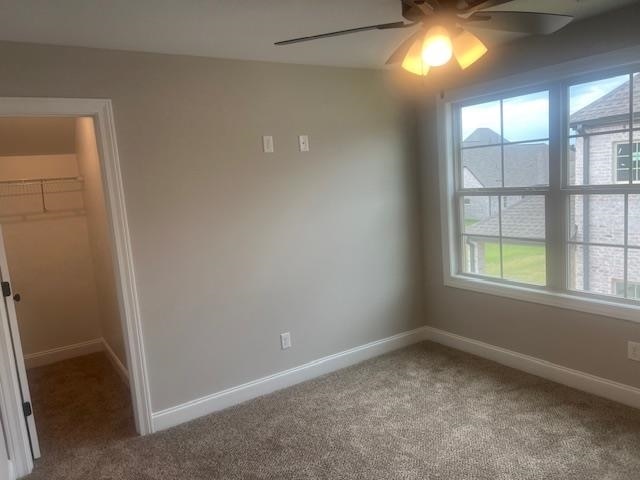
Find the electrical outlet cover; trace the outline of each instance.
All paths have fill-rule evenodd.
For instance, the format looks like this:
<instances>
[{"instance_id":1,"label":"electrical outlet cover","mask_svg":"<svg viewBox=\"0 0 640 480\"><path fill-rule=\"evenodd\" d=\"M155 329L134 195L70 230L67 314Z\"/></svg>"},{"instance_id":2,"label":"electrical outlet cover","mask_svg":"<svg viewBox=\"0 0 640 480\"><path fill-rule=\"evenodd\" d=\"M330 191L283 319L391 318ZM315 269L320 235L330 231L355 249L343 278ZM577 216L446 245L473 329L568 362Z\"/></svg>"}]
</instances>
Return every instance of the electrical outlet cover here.
<instances>
[{"instance_id":1,"label":"electrical outlet cover","mask_svg":"<svg viewBox=\"0 0 640 480\"><path fill-rule=\"evenodd\" d=\"M628 344L628 358L632 360L639 361L640 361L640 344L639 342L635 342L629 341Z\"/></svg>"}]
</instances>

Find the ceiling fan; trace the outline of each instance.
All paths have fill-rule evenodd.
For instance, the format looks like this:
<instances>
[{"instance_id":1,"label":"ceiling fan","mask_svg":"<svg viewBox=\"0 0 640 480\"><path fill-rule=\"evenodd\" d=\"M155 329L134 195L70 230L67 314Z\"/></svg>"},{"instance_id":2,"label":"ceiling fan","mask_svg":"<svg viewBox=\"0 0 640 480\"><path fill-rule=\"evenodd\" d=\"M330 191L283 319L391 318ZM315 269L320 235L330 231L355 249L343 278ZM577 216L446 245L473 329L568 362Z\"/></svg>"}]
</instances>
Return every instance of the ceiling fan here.
<instances>
[{"instance_id":1,"label":"ceiling fan","mask_svg":"<svg viewBox=\"0 0 640 480\"><path fill-rule=\"evenodd\" d=\"M488 50L482 41L466 28L469 27L532 34L549 34L561 29L573 20L572 16L546 13L486 10L515 0L401 0L402 14L408 22L396 22L373 25L291 39L274 43L277 45L286 45L373 30L405 29L419 26L418 30L401 43L386 62L388 64L401 64L402 68L414 74L426 76L431 68L446 64L454 56L461 68L465 69L482 57Z\"/></svg>"}]
</instances>

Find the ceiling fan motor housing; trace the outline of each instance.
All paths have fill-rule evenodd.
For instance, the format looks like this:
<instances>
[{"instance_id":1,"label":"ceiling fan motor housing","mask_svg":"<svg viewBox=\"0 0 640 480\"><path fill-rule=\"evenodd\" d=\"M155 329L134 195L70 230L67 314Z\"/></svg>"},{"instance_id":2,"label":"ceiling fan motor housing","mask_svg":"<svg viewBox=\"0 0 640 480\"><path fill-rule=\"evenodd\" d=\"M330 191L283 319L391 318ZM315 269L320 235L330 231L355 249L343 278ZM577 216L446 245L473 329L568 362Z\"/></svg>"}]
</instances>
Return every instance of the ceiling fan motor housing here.
<instances>
[{"instance_id":1,"label":"ceiling fan motor housing","mask_svg":"<svg viewBox=\"0 0 640 480\"><path fill-rule=\"evenodd\" d=\"M424 19L424 14L418 7L409 5L403 2L402 3L402 16L411 22L418 22Z\"/></svg>"}]
</instances>

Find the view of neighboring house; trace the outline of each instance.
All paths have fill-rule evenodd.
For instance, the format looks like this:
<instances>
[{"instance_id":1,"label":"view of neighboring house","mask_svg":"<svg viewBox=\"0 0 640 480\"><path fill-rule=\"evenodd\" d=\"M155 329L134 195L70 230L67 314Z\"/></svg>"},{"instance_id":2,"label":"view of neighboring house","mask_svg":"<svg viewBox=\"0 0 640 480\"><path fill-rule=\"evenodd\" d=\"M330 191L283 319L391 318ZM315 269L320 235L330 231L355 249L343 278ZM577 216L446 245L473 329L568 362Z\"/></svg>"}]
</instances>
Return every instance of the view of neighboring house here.
<instances>
[{"instance_id":1,"label":"view of neighboring house","mask_svg":"<svg viewBox=\"0 0 640 480\"><path fill-rule=\"evenodd\" d=\"M544 284L545 246L537 240L545 239L545 201L543 195L502 197L502 205L498 205L498 197L468 196L464 199L465 248L466 272L500 277L499 243L497 237L503 237L503 278L511 280ZM581 195L570 195L570 229L568 233L569 247L569 288L607 295L624 296L625 260L625 207L629 213L627 245L640 247L640 195L628 195L626 207L624 195L594 195L585 198ZM569 121L571 140L568 180L573 185L602 185L618 183L640 182L640 131L636 132L632 143L627 132L617 132L629 126L629 85L627 81L571 115ZM500 186L501 168L504 169L504 186L534 186L548 184L548 146L545 142L508 144L508 139L504 140L504 168L501 162L501 135L487 128L479 128L464 140L463 179L465 188L475 188ZM640 299L640 250L629 249L627 253L629 261L627 272L627 297ZM640 74L634 77L634 91L640 91ZM640 112L640 96L635 95L634 112ZM467 148L475 145L498 145L494 148ZM635 114L636 120L640 128L640 114ZM498 221L502 209L502 222Z\"/></svg>"},{"instance_id":2,"label":"view of neighboring house","mask_svg":"<svg viewBox=\"0 0 640 480\"><path fill-rule=\"evenodd\" d=\"M492 276L500 276L500 262L498 237L503 234L503 266L505 279L541 284L545 284L545 202L542 195L503 197L499 206L497 196L467 196L464 200L464 211L466 242L465 249L468 272ZM501 136L489 128L478 128L464 140L463 181L466 188L476 188L501 186L502 165L501 156ZM504 144L504 172L505 186L536 186L548 184L548 146L545 142ZM502 226L498 220L502 209ZM475 144L484 147L474 148Z\"/></svg>"},{"instance_id":3,"label":"view of neighboring house","mask_svg":"<svg viewBox=\"0 0 640 480\"><path fill-rule=\"evenodd\" d=\"M626 184L631 176L633 183L640 183L640 132L635 132L631 143L628 132L617 132L621 129L628 128L630 121L630 95L629 82L626 82L570 116L570 134L577 135L574 142L575 160L569 174L569 183L585 185ZM624 249L608 247L603 245L625 246L625 195L591 195L587 202L582 196L571 196L570 212L573 228L569 235L570 240L595 244L591 246L577 247L572 251L573 274L570 278L572 288L605 294L624 295ZM640 246L640 231L637 220L640 216L640 195L628 195L628 209L629 214L627 245ZM640 298L640 251L628 250L629 260L627 293L630 298ZM640 107L640 97L636 93L633 107L634 121L638 122ZM640 74L633 77L633 91L640 91Z\"/></svg>"}]
</instances>

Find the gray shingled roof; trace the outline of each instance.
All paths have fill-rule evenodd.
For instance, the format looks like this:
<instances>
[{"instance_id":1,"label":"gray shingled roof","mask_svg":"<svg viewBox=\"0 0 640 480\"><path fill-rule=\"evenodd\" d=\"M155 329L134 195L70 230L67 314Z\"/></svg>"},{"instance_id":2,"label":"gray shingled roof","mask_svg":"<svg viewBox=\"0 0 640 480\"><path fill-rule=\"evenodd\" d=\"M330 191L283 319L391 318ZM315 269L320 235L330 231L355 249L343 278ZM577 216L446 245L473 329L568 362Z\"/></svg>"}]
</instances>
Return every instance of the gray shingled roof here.
<instances>
[{"instance_id":1,"label":"gray shingled roof","mask_svg":"<svg viewBox=\"0 0 640 480\"><path fill-rule=\"evenodd\" d=\"M522 143L510 144L505 139L505 161L504 170L506 186L528 186L548 184L548 145L543 143L526 144ZM470 148L463 150L463 164L478 180L482 185L488 187L501 186L501 159L499 147L495 145L500 144L503 139L499 134L488 128L478 128L463 141L463 147L484 145L496 147L492 149L480 148ZM528 196L502 209L502 235L515 238L543 239L545 235L545 212L543 196ZM494 235L499 229L499 220L497 215L487 218L465 228L465 233L472 235Z\"/></svg>"},{"instance_id":2,"label":"gray shingled roof","mask_svg":"<svg viewBox=\"0 0 640 480\"><path fill-rule=\"evenodd\" d=\"M516 203L502 209L502 237L508 237L534 239L545 239L545 203L544 196L540 195L527 196ZM495 235L495 232L499 231L499 222L498 215L494 215L476 223L465 227L465 233L469 235Z\"/></svg>"},{"instance_id":3,"label":"gray shingled roof","mask_svg":"<svg viewBox=\"0 0 640 480\"><path fill-rule=\"evenodd\" d=\"M463 147L483 146L492 145L499 145L502 141L502 136L491 129L484 127L480 127L473 131L463 142Z\"/></svg>"},{"instance_id":4,"label":"gray shingled roof","mask_svg":"<svg viewBox=\"0 0 640 480\"><path fill-rule=\"evenodd\" d=\"M604 124L612 122L620 121L620 117L629 116L629 80L618 87L571 115L570 120L570 125L583 124ZM640 74L635 74L633 87L634 93L634 106L635 118L640 117Z\"/></svg>"},{"instance_id":5,"label":"gray shingled roof","mask_svg":"<svg viewBox=\"0 0 640 480\"><path fill-rule=\"evenodd\" d=\"M548 184L548 146L543 143L526 144L522 143L510 144L505 140L505 163L504 168L505 186L531 186ZM502 186L501 181L501 173L502 169L499 146L492 148L472 148L464 149L462 154L463 166L468 169L481 184L486 187ZM462 142L464 147L483 145L491 146L501 142L502 138L499 134L488 128L478 128Z\"/></svg>"}]
</instances>

